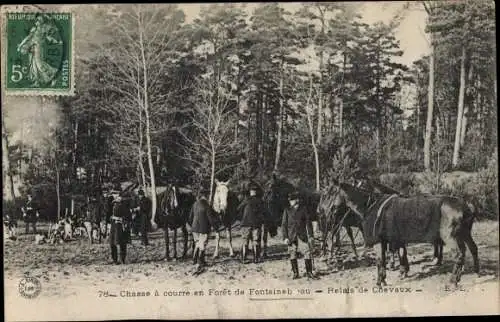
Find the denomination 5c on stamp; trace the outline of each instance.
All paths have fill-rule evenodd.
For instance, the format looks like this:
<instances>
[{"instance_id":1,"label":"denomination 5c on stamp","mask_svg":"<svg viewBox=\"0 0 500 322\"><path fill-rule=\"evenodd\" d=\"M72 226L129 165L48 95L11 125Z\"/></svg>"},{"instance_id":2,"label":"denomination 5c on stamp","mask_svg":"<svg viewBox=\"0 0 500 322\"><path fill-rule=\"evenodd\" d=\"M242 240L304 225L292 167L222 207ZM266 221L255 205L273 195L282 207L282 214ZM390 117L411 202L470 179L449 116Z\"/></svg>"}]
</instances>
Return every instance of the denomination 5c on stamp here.
<instances>
[{"instance_id":1,"label":"denomination 5c on stamp","mask_svg":"<svg viewBox=\"0 0 500 322\"><path fill-rule=\"evenodd\" d=\"M19 293L25 298L31 299L35 298L40 294L41 290L41 284L39 280L37 278L33 277L25 277L20 280L19 285Z\"/></svg>"},{"instance_id":2,"label":"denomination 5c on stamp","mask_svg":"<svg viewBox=\"0 0 500 322\"><path fill-rule=\"evenodd\" d=\"M6 12L4 18L6 22L3 30L6 43L3 53L6 57L4 79L6 95L74 95L73 50L73 44L74 40L73 33L74 18L71 12Z\"/></svg>"}]
</instances>

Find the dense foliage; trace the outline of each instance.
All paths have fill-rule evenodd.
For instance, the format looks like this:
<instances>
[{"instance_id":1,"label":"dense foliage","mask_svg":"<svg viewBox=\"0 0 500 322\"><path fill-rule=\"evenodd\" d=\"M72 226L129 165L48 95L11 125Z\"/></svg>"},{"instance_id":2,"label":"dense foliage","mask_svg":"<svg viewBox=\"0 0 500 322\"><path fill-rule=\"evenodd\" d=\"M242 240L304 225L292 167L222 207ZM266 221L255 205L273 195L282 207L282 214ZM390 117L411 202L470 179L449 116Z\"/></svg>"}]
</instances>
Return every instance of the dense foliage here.
<instances>
[{"instance_id":1,"label":"dense foliage","mask_svg":"<svg viewBox=\"0 0 500 322\"><path fill-rule=\"evenodd\" d=\"M250 11L238 4L212 4L203 6L197 18L188 23L183 11L177 5L116 5L87 7L77 23L88 26L78 37L76 97L52 99L57 114L40 133L44 140L37 143L9 140L15 130L4 125L3 135L10 166L3 178L13 177L27 189L63 196L81 194L104 183L132 180L153 188L175 178L184 184L212 186L215 178L240 180L267 177L274 171L310 187L321 186L320 178L331 176L347 177L359 167L369 174L391 172L404 173L424 170L424 143L428 108L429 56L422 57L409 66L398 63L403 53L395 34L405 10L423 10L421 2L407 5L399 16L386 23L367 24L363 22L361 3L308 3L291 13L276 3L265 3ZM496 61L494 4L488 1L440 2L425 5L429 15L426 31L433 44L434 107L431 126L431 171L438 174L450 170L481 171L477 193L484 206L492 211L496 173L496 132ZM17 103L12 100L3 112L8 118ZM458 165L453 162L457 134L459 138Z\"/></svg>"}]
</instances>

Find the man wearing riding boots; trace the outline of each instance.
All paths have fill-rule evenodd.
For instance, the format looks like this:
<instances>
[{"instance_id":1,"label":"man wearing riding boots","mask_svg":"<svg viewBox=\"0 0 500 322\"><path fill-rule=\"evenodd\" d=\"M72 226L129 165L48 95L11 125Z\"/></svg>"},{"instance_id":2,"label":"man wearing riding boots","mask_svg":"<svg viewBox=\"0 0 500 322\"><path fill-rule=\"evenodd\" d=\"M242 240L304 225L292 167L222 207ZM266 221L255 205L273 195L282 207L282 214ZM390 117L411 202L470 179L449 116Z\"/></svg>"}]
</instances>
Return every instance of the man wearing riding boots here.
<instances>
[{"instance_id":1,"label":"man wearing riding boots","mask_svg":"<svg viewBox=\"0 0 500 322\"><path fill-rule=\"evenodd\" d=\"M118 253L117 246L120 246L120 253L121 263L125 264L126 255L127 249L127 244L129 241L129 227L131 223L131 215L129 209L127 209L122 201L121 196L118 196L114 199L113 204L112 215L110 219L111 223L110 242L112 259L115 264L118 264Z\"/></svg>"},{"instance_id":2,"label":"man wearing riding boots","mask_svg":"<svg viewBox=\"0 0 500 322\"><path fill-rule=\"evenodd\" d=\"M257 194L259 187L255 184L251 184L249 187L250 196L245 203L239 206L243 208L243 213L241 223L243 240L241 258L243 263L246 258L246 248L250 241L252 243L253 257L254 263L257 263L260 255L260 243L262 231L262 225L264 225L266 208L261 198L257 196Z\"/></svg>"},{"instance_id":3,"label":"man wearing riding boots","mask_svg":"<svg viewBox=\"0 0 500 322\"><path fill-rule=\"evenodd\" d=\"M39 214L38 209L35 203L32 198L32 194L28 194L27 197L27 201L26 203L21 209L23 213L23 219L25 222L25 233L28 234L29 232L29 224L31 223L35 234L37 233L36 226L37 221L39 217Z\"/></svg>"},{"instance_id":4,"label":"man wearing riding boots","mask_svg":"<svg viewBox=\"0 0 500 322\"><path fill-rule=\"evenodd\" d=\"M148 238L149 222L151 214L151 203L150 199L145 196L144 190L139 189L138 194L138 198L136 203L136 207L131 209L137 213L139 226L139 232L141 233L142 243L145 247L149 245Z\"/></svg>"},{"instance_id":5,"label":"man wearing riding boots","mask_svg":"<svg viewBox=\"0 0 500 322\"><path fill-rule=\"evenodd\" d=\"M284 241L288 246L293 274L293 279L300 278L299 274L297 258L297 252L299 251L304 254L306 272L307 278L317 279L318 277L313 273L312 260L312 243L314 238L312 229L312 225L310 216L307 212L305 207L301 207L299 203L299 196L297 192L293 192L289 194L289 200L290 206L286 208L283 214L282 225L282 232Z\"/></svg>"},{"instance_id":6,"label":"man wearing riding boots","mask_svg":"<svg viewBox=\"0 0 500 322\"><path fill-rule=\"evenodd\" d=\"M193 255L193 262L196 266L195 274L201 273L206 264L205 259L205 253L208 242L208 236L212 227L216 230L218 230L220 226L216 214L207 200L208 190L201 190L197 200L193 205L190 212L189 222L191 226L195 247Z\"/></svg>"}]
</instances>

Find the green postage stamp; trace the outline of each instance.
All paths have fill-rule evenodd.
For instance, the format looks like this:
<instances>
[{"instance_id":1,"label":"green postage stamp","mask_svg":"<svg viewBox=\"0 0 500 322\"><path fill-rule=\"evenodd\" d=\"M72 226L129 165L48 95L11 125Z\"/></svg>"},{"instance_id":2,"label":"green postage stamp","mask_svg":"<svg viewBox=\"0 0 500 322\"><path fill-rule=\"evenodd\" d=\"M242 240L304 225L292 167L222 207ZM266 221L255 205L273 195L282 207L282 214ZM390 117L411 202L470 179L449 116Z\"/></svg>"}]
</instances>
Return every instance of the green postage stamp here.
<instances>
[{"instance_id":1,"label":"green postage stamp","mask_svg":"<svg viewBox=\"0 0 500 322\"><path fill-rule=\"evenodd\" d=\"M3 12L3 31L4 47L2 52L4 68L3 79L4 88L7 95L74 95L74 68L73 51L74 39L73 35L74 23L74 18L71 12Z\"/></svg>"}]
</instances>

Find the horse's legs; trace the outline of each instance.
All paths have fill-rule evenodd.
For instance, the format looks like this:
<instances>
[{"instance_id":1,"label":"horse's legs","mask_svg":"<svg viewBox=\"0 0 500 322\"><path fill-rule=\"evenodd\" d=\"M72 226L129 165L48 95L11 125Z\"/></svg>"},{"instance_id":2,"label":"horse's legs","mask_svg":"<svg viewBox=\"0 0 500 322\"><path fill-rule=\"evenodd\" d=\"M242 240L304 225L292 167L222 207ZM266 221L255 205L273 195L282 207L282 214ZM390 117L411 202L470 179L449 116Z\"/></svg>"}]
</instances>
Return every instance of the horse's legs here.
<instances>
[{"instance_id":1,"label":"horse's legs","mask_svg":"<svg viewBox=\"0 0 500 322\"><path fill-rule=\"evenodd\" d=\"M330 253L329 260L332 261L335 259L336 261L336 256L334 254L335 245L334 238L335 240L335 235L333 231L332 230L331 236L331 240Z\"/></svg>"},{"instance_id":2,"label":"horse's legs","mask_svg":"<svg viewBox=\"0 0 500 322\"><path fill-rule=\"evenodd\" d=\"M184 259L186 256L188 248L188 241L189 237L187 229L185 224L181 226L181 228L183 236L183 247L182 258Z\"/></svg>"},{"instance_id":3,"label":"horse's legs","mask_svg":"<svg viewBox=\"0 0 500 322\"><path fill-rule=\"evenodd\" d=\"M341 228L339 228L339 229L335 235L335 243L337 247L337 250L339 250L341 245L340 236Z\"/></svg>"},{"instance_id":4,"label":"horse's legs","mask_svg":"<svg viewBox=\"0 0 500 322\"><path fill-rule=\"evenodd\" d=\"M173 228L173 256L174 260L177 259L177 228Z\"/></svg>"},{"instance_id":5,"label":"horse's legs","mask_svg":"<svg viewBox=\"0 0 500 322\"><path fill-rule=\"evenodd\" d=\"M262 254L259 254L259 256L261 256L263 258L267 257L267 252L268 234L268 226L264 224L262 227L262 246L263 244L262 250ZM260 243L260 240L259 241Z\"/></svg>"},{"instance_id":6,"label":"horse's legs","mask_svg":"<svg viewBox=\"0 0 500 322\"><path fill-rule=\"evenodd\" d=\"M346 230L351 242L351 245L355 255L355 258L358 259L358 256L354 239L352 228L349 226L345 226Z\"/></svg>"},{"instance_id":7,"label":"horse's legs","mask_svg":"<svg viewBox=\"0 0 500 322\"><path fill-rule=\"evenodd\" d=\"M432 265L438 266L442 264L443 254L443 241L440 239L442 238L439 238L435 240L433 244L434 249L434 253L433 258Z\"/></svg>"},{"instance_id":8,"label":"horse's legs","mask_svg":"<svg viewBox=\"0 0 500 322\"><path fill-rule=\"evenodd\" d=\"M169 243L169 230L167 225L165 225L164 230L165 245L166 249L166 254L165 258L167 261L170 260Z\"/></svg>"},{"instance_id":9,"label":"horse's legs","mask_svg":"<svg viewBox=\"0 0 500 322\"><path fill-rule=\"evenodd\" d=\"M473 258L474 267L474 271L475 273L479 273L479 268L480 270L479 263L478 254L478 250L477 246L472 237L470 231L464 235L464 240L470 251Z\"/></svg>"},{"instance_id":10,"label":"horse's legs","mask_svg":"<svg viewBox=\"0 0 500 322\"><path fill-rule=\"evenodd\" d=\"M377 272L377 286L387 285L386 284L386 280L385 282L386 276L386 258L387 242L383 241L382 241L379 248L375 247L376 252Z\"/></svg>"},{"instance_id":11,"label":"horse's legs","mask_svg":"<svg viewBox=\"0 0 500 322\"><path fill-rule=\"evenodd\" d=\"M230 257L234 257L234 253L232 243L232 237L231 228L231 224L229 224L226 230L229 243Z\"/></svg>"},{"instance_id":12,"label":"horse's legs","mask_svg":"<svg viewBox=\"0 0 500 322\"><path fill-rule=\"evenodd\" d=\"M213 256L214 259L218 257L219 256L219 252L220 236L220 232L218 231L215 232L216 239L216 243L215 250Z\"/></svg>"},{"instance_id":13,"label":"horse's legs","mask_svg":"<svg viewBox=\"0 0 500 322\"><path fill-rule=\"evenodd\" d=\"M455 285L460 281L465 261L465 256L466 248L464 240L462 238L458 237L456 241L458 248L455 255L456 261L453 270L452 280Z\"/></svg>"},{"instance_id":14,"label":"horse's legs","mask_svg":"<svg viewBox=\"0 0 500 322\"><path fill-rule=\"evenodd\" d=\"M409 270L409 262L407 256L407 252L406 245L402 244L400 248L398 248L398 252L400 263L400 277L402 278L406 278Z\"/></svg>"}]
</instances>

